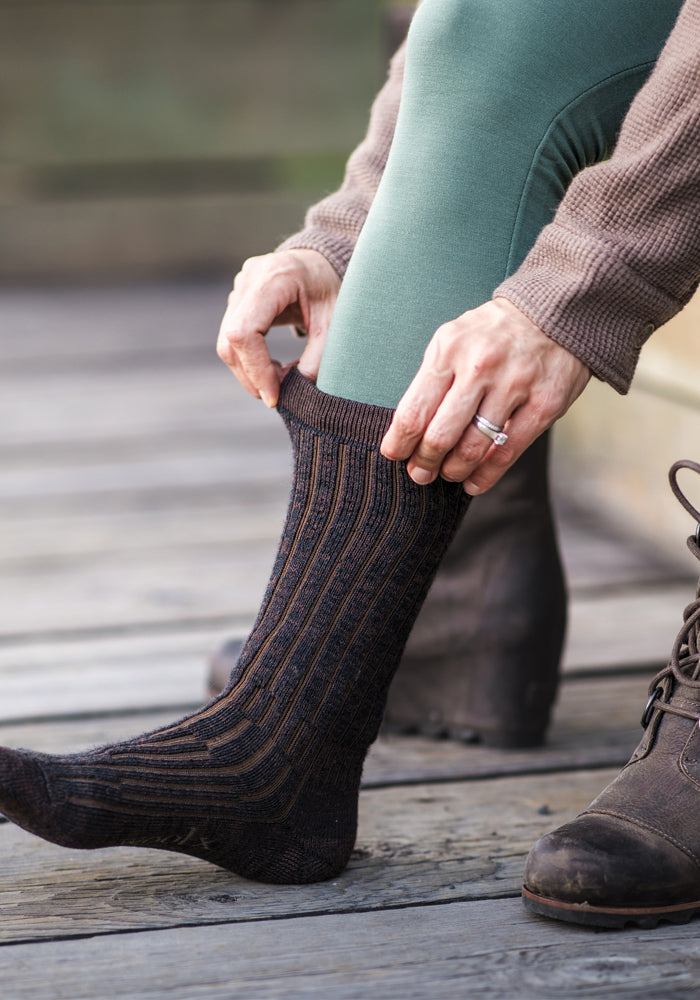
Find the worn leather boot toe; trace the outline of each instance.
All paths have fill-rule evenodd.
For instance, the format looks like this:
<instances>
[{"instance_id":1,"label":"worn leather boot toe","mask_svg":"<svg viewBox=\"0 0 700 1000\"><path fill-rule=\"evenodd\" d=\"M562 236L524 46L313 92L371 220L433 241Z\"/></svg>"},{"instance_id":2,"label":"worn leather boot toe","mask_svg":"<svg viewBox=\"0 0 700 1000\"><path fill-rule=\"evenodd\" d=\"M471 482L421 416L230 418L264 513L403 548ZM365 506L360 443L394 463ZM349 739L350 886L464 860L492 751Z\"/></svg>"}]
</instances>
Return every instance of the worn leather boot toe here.
<instances>
[{"instance_id":1,"label":"worn leather boot toe","mask_svg":"<svg viewBox=\"0 0 700 1000\"><path fill-rule=\"evenodd\" d=\"M617 928L630 924L653 927L663 919L684 922L700 911L700 864L682 848L675 845L665 836L623 819L612 816L585 814L541 839L530 852L524 877L523 898L528 909L546 916L593 926Z\"/></svg>"},{"instance_id":2,"label":"worn leather boot toe","mask_svg":"<svg viewBox=\"0 0 700 1000\"><path fill-rule=\"evenodd\" d=\"M684 610L684 624L674 644L669 664L652 681L649 700L643 716L644 735L627 766L578 818L541 839L530 852L524 877L523 900L532 911L557 919L600 927L655 926L661 921L685 922L700 912L700 585L694 602ZM676 481L679 469L688 468L700 474L700 464L680 461L671 470L671 487L683 506L700 522L700 514L681 492ZM700 523L696 535L688 540L689 548L700 560Z\"/></svg>"}]
</instances>

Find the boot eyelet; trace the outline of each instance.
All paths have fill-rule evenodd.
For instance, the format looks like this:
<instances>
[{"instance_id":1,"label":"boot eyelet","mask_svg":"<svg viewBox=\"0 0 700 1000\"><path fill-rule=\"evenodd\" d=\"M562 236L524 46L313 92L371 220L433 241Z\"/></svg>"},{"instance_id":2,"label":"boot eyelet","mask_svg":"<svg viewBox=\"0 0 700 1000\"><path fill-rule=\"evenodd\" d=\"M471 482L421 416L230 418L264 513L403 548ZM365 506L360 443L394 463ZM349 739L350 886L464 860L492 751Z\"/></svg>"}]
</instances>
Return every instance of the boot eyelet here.
<instances>
[{"instance_id":1,"label":"boot eyelet","mask_svg":"<svg viewBox=\"0 0 700 1000\"><path fill-rule=\"evenodd\" d=\"M643 729L647 728L651 720L654 709L654 705L657 700L663 693L663 689L659 686L657 686L650 695L641 718L641 725Z\"/></svg>"}]
</instances>

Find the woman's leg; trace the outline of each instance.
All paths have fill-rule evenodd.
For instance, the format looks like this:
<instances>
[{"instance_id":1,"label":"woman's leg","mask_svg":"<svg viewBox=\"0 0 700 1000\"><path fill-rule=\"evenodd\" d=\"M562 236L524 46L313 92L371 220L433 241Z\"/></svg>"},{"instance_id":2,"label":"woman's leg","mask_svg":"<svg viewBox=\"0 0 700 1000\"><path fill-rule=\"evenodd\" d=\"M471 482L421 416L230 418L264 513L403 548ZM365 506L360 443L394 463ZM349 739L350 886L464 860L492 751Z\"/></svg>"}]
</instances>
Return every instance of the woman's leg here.
<instances>
[{"instance_id":1,"label":"woman's leg","mask_svg":"<svg viewBox=\"0 0 700 1000\"><path fill-rule=\"evenodd\" d=\"M383 178L345 276L329 332L317 384L325 393L394 408L420 365L424 349L438 326L489 299L494 288L520 264L542 226L549 221L571 179L580 169L607 157L630 101L647 76L675 20L682 0L423 0L409 29L404 87L395 136Z\"/></svg>"},{"instance_id":2,"label":"woman's leg","mask_svg":"<svg viewBox=\"0 0 700 1000\"><path fill-rule=\"evenodd\" d=\"M341 290L318 382L325 391L394 407L420 362L425 345L438 324L489 298L494 287L517 267L577 171L607 155L628 105L653 63L681 4L676 0L584 0L424 0L410 31L404 100L386 173ZM482 739L494 745L535 745L542 741L555 695L566 620L566 591L550 505L545 434L487 495L475 499L418 619L388 701L387 722L395 729L429 729Z\"/></svg>"},{"instance_id":3,"label":"woman's leg","mask_svg":"<svg viewBox=\"0 0 700 1000\"><path fill-rule=\"evenodd\" d=\"M66 846L92 848L123 844L160 848L195 855L249 878L274 882L308 882L332 877L344 868L354 844L359 784L364 757L378 730L388 687L411 625L468 500L459 485L442 482L419 488L408 476L403 465L383 459L378 448L392 411L325 395L293 369L282 385L279 408L290 432L295 456L295 478L278 554L260 613L225 692L198 712L163 729L126 742L77 755L57 756L0 749L0 811L13 821L44 838Z\"/></svg>"}]
</instances>

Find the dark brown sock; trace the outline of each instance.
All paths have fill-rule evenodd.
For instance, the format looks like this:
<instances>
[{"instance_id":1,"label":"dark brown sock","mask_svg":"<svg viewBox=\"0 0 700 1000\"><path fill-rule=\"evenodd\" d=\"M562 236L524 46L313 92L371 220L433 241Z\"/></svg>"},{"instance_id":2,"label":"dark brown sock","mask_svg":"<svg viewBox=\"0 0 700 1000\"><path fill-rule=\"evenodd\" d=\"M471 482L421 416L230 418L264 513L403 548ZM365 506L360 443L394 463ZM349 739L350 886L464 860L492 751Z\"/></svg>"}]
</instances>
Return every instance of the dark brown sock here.
<instances>
[{"instance_id":1,"label":"dark brown sock","mask_svg":"<svg viewBox=\"0 0 700 1000\"><path fill-rule=\"evenodd\" d=\"M392 412L326 395L293 370L283 384L279 409L289 429L295 452L295 473L288 514L272 576L256 623L225 692L198 712L173 725L126 742L71 756L52 756L24 751L0 750L0 809L13 821L50 841L76 848L134 845L184 852L260 881L299 883L331 878L344 868L355 841L358 791L364 757L378 730L390 682L412 624L467 501L461 486L440 481L423 488L413 483L402 464L386 461L377 450Z\"/></svg>"}]
</instances>

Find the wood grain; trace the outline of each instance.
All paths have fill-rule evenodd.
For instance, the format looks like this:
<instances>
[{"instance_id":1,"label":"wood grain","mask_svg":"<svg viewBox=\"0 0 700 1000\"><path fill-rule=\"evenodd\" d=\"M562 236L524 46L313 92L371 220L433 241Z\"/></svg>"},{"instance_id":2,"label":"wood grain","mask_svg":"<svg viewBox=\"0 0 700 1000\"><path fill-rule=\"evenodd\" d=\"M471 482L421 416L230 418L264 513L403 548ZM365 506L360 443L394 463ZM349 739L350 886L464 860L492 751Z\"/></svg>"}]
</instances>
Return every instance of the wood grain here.
<instances>
[{"instance_id":1,"label":"wood grain","mask_svg":"<svg viewBox=\"0 0 700 1000\"><path fill-rule=\"evenodd\" d=\"M533 1000L626 996L641 1000L679 1000L696 996L700 983L700 942L696 925L599 934L530 917L516 898L413 907L395 910L205 927L188 927L143 934L127 934L81 940L26 944L0 950L0 977L13 1000L94 1000L97 989L101 1000L229 1000L233 996L247 1000L308 1000L313 997L349 1000L371 997L380 1000L452 1000L457 995L489 1000L515 997Z\"/></svg>"},{"instance_id":2,"label":"wood grain","mask_svg":"<svg viewBox=\"0 0 700 1000\"><path fill-rule=\"evenodd\" d=\"M276 919L318 913L340 913L518 894L525 855L536 838L581 810L613 775L613 771L580 772L573 775L524 776L471 783L430 784L363 791L361 795L359 830L355 854L346 872L334 881L311 886L265 886L245 881L197 860L163 852L125 848L84 852L64 849L43 842L7 823L0 826L0 854L3 858L3 883L0 889L0 942L204 923Z\"/></svg>"}]
</instances>

